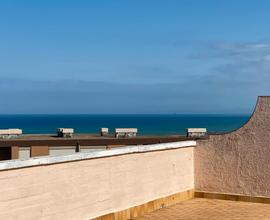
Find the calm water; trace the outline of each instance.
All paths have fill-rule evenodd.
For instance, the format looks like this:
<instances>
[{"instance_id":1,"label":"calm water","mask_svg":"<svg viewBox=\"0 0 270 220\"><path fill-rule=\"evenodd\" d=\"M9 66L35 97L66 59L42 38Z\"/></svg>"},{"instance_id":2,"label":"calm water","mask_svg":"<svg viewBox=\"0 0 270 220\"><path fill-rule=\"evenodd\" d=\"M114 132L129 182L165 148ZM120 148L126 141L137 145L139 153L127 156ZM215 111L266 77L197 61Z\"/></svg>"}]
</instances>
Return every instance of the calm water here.
<instances>
[{"instance_id":1,"label":"calm water","mask_svg":"<svg viewBox=\"0 0 270 220\"><path fill-rule=\"evenodd\" d=\"M23 132L27 134L54 134L57 127L70 127L75 128L75 133L98 133L101 127L108 127L112 132L115 127L135 127L139 129L139 134L154 134L158 135L167 134L184 134L187 127L206 127L211 132L220 132L229 131L237 128L244 124L248 120L249 116L247 115L0 115L0 129L9 128L19 128L23 129Z\"/></svg>"}]
</instances>

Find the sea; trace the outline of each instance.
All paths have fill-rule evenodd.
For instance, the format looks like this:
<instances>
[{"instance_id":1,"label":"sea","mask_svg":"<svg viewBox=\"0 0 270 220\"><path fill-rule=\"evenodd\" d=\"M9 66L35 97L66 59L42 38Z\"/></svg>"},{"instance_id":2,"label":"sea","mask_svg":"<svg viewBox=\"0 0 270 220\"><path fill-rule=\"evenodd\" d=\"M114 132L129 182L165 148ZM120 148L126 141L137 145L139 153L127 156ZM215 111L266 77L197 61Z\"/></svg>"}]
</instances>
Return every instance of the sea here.
<instances>
[{"instance_id":1,"label":"sea","mask_svg":"<svg viewBox=\"0 0 270 220\"><path fill-rule=\"evenodd\" d=\"M74 128L76 133L99 133L101 127L105 127L109 128L110 132L113 132L114 128L138 128L138 135L184 135L186 128L198 127L207 128L209 132L217 133L224 132L228 132L237 129L247 122L250 116L248 115L191 115L185 114L151 115L86 115L82 115L0 115L0 129L13 128L18 128L22 129L24 134L54 134L59 127Z\"/></svg>"}]
</instances>

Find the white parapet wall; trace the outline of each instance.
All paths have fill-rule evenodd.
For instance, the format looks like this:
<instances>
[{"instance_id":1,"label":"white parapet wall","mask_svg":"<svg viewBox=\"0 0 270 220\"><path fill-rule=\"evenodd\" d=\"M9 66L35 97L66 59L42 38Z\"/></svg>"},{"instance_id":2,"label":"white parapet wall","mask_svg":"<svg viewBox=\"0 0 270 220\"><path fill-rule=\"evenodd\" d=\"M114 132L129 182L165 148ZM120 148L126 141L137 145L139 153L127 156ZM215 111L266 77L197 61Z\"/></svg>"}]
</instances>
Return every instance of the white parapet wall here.
<instances>
[{"instance_id":1,"label":"white parapet wall","mask_svg":"<svg viewBox=\"0 0 270 220\"><path fill-rule=\"evenodd\" d=\"M133 146L87 153L80 153L64 156L50 156L35 158L31 158L27 160L17 160L0 162L0 204L0 219L18 219L22 220L37 219L89 219L109 213L119 211L157 199L188 190L194 189L194 183L193 148L197 145L195 141L178 142L161 144Z\"/></svg>"}]
</instances>

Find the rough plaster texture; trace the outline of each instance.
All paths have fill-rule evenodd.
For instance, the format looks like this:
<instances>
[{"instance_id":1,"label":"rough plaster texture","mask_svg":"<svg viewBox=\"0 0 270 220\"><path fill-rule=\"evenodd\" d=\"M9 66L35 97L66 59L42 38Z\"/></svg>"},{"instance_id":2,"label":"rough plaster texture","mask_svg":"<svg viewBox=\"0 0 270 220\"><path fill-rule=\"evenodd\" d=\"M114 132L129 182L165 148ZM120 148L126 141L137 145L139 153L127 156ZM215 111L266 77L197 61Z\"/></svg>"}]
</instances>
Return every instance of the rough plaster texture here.
<instances>
[{"instance_id":1,"label":"rough plaster texture","mask_svg":"<svg viewBox=\"0 0 270 220\"><path fill-rule=\"evenodd\" d=\"M270 97L259 97L257 103L254 113L248 122L241 128L233 132L221 135L210 135L209 140L202 140L197 142L197 146L195 150L195 190L200 191L216 192L220 193L239 194L270 197L270 113Z\"/></svg>"},{"instance_id":2,"label":"rough plaster texture","mask_svg":"<svg viewBox=\"0 0 270 220\"><path fill-rule=\"evenodd\" d=\"M79 220L89 219L109 213L126 209L156 199L184 191L194 188L194 184L193 147L186 147L167 150L128 154L103 158L91 159L54 164L49 164L42 166L35 166L11 170L1 170L0 175L0 219L11 220L17 219L24 220L53 220L51 219L68 220L70 219Z\"/></svg>"}]
</instances>

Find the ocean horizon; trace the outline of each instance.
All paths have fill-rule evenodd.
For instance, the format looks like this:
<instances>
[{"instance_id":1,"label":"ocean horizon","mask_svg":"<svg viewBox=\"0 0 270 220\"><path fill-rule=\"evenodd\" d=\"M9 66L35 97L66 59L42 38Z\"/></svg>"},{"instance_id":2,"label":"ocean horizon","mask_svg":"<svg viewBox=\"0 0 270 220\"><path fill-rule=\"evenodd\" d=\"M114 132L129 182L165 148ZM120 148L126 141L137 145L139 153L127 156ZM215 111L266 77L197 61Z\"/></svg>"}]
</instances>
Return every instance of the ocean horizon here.
<instances>
[{"instance_id":1,"label":"ocean horizon","mask_svg":"<svg viewBox=\"0 0 270 220\"><path fill-rule=\"evenodd\" d=\"M12 115L8 114L4 115L0 115L0 129L13 128L18 128L22 129L24 134L55 134L57 127L70 127L75 129L75 133L99 133L101 127L108 127L111 133L115 128L126 127L133 127L138 128L138 135L184 135L186 128L193 127L205 127L210 132L228 132L236 129L240 127L248 121L250 115L242 114L105 114L28 114L20 114Z\"/></svg>"}]
</instances>

